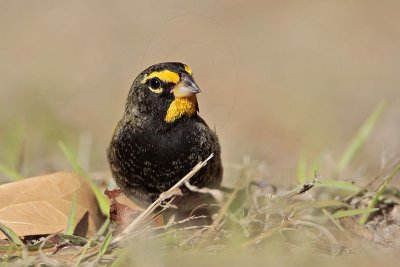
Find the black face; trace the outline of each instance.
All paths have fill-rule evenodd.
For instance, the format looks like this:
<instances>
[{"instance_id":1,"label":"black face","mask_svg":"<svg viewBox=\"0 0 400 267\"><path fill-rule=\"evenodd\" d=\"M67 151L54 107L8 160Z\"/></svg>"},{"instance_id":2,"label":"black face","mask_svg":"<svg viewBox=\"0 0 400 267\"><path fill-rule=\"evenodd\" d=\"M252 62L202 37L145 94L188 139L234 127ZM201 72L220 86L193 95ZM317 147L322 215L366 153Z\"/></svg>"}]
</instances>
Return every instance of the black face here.
<instances>
[{"instance_id":1,"label":"black face","mask_svg":"<svg viewBox=\"0 0 400 267\"><path fill-rule=\"evenodd\" d=\"M191 71L189 67L184 64L176 62L169 62L165 63L162 63L151 66L138 75L133 84L130 90L126 105L126 111L127 113L131 112L143 114L149 117L160 119L164 119L166 113L172 102L175 98L174 94L171 92L180 81L182 76L191 76Z\"/></svg>"}]
</instances>

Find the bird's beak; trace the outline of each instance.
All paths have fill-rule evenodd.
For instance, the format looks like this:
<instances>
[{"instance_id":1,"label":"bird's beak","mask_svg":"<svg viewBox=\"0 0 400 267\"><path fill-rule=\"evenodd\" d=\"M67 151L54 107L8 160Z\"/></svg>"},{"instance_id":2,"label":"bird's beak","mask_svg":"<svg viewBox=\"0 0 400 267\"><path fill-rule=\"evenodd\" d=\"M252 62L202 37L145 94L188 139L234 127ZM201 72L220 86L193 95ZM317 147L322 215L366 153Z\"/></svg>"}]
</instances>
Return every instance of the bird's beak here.
<instances>
[{"instance_id":1,"label":"bird's beak","mask_svg":"<svg viewBox=\"0 0 400 267\"><path fill-rule=\"evenodd\" d=\"M173 93L175 97L181 98L182 97L189 97L201 92L200 88L197 85L194 81L191 75L184 73L181 76L180 82L172 89L171 93Z\"/></svg>"}]
</instances>

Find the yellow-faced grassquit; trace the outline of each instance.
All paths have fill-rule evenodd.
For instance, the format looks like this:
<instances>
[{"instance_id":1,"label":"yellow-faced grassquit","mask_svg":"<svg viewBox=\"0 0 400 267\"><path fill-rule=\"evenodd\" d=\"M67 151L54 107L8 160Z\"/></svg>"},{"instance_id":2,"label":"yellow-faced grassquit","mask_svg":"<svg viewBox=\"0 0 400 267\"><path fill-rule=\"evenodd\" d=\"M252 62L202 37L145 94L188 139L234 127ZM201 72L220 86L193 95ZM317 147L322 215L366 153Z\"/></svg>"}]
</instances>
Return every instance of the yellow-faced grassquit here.
<instances>
[{"instance_id":1,"label":"yellow-faced grassquit","mask_svg":"<svg viewBox=\"0 0 400 267\"><path fill-rule=\"evenodd\" d=\"M200 91L193 78L191 69L187 65L176 62L168 62L151 66L138 75L131 86L125 107L125 111L114 132L107 154L113 177L124 193L138 204L145 207L157 199L160 194L166 191L183 177L199 162L206 159L210 154L214 154L213 158L196 174L191 178L190 183L198 187L216 188L220 186L223 172L220 156L220 147L216 133L212 131L198 113L199 109L196 96ZM192 192L185 186L181 186L182 196L176 198L173 203L181 211L189 211L208 201L209 195Z\"/></svg>"}]
</instances>

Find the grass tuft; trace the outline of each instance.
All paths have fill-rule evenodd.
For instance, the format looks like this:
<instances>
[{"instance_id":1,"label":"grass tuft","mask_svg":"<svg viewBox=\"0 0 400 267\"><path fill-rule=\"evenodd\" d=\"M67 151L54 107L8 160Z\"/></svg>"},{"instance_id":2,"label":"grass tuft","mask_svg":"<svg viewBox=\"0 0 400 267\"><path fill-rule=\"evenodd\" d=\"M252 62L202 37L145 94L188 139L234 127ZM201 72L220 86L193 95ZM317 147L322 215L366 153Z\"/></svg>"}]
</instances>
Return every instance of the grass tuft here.
<instances>
[{"instance_id":1,"label":"grass tuft","mask_svg":"<svg viewBox=\"0 0 400 267\"><path fill-rule=\"evenodd\" d=\"M350 143L341 157L337 165L337 170L339 173L346 169L349 164L358 153L366 141L383 112L386 105L384 101L378 105L372 113L362 125Z\"/></svg>"},{"instance_id":2,"label":"grass tuft","mask_svg":"<svg viewBox=\"0 0 400 267\"><path fill-rule=\"evenodd\" d=\"M371 209L375 208L378 202L378 200L384 192L386 189L388 185L399 172L400 170L400 162L395 169L392 172L385 180L374 195L372 199L369 203L368 208ZM365 214L360 218L359 223L363 225L364 224L367 222L369 214Z\"/></svg>"}]
</instances>

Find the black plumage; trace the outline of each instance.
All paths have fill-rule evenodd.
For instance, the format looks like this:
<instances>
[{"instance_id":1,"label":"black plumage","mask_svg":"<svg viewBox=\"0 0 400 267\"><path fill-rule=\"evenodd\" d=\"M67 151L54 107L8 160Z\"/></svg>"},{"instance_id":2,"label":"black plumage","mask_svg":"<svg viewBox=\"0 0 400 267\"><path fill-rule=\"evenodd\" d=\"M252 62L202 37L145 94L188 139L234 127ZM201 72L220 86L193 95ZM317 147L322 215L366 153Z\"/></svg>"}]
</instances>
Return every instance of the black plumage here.
<instances>
[{"instance_id":1,"label":"black plumage","mask_svg":"<svg viewBox=\"0 0 400 267\"><path fill-rule=\"evenodd\" d=\"M220 147L217 136L198 114L197 100L195 95L199 90L192 77L190 68L181 63L162 63L150 67L142 72L133 83L128 96L124 115L117 125L108 150L107 154L112 173L118 186L122 189L124 193L140 205L145 207L155 200L161 193L166 191L184 176L199 162L205 159L213 152L214 156L204 168L191 178L190 183L199 187L215 188L220 185L223 171L220 156ZM189 211L209 200L208 195L191 192L184 185L182 189L183 196L176 198L175 205L182 211Z\"/></svg>"}]
</instances>

